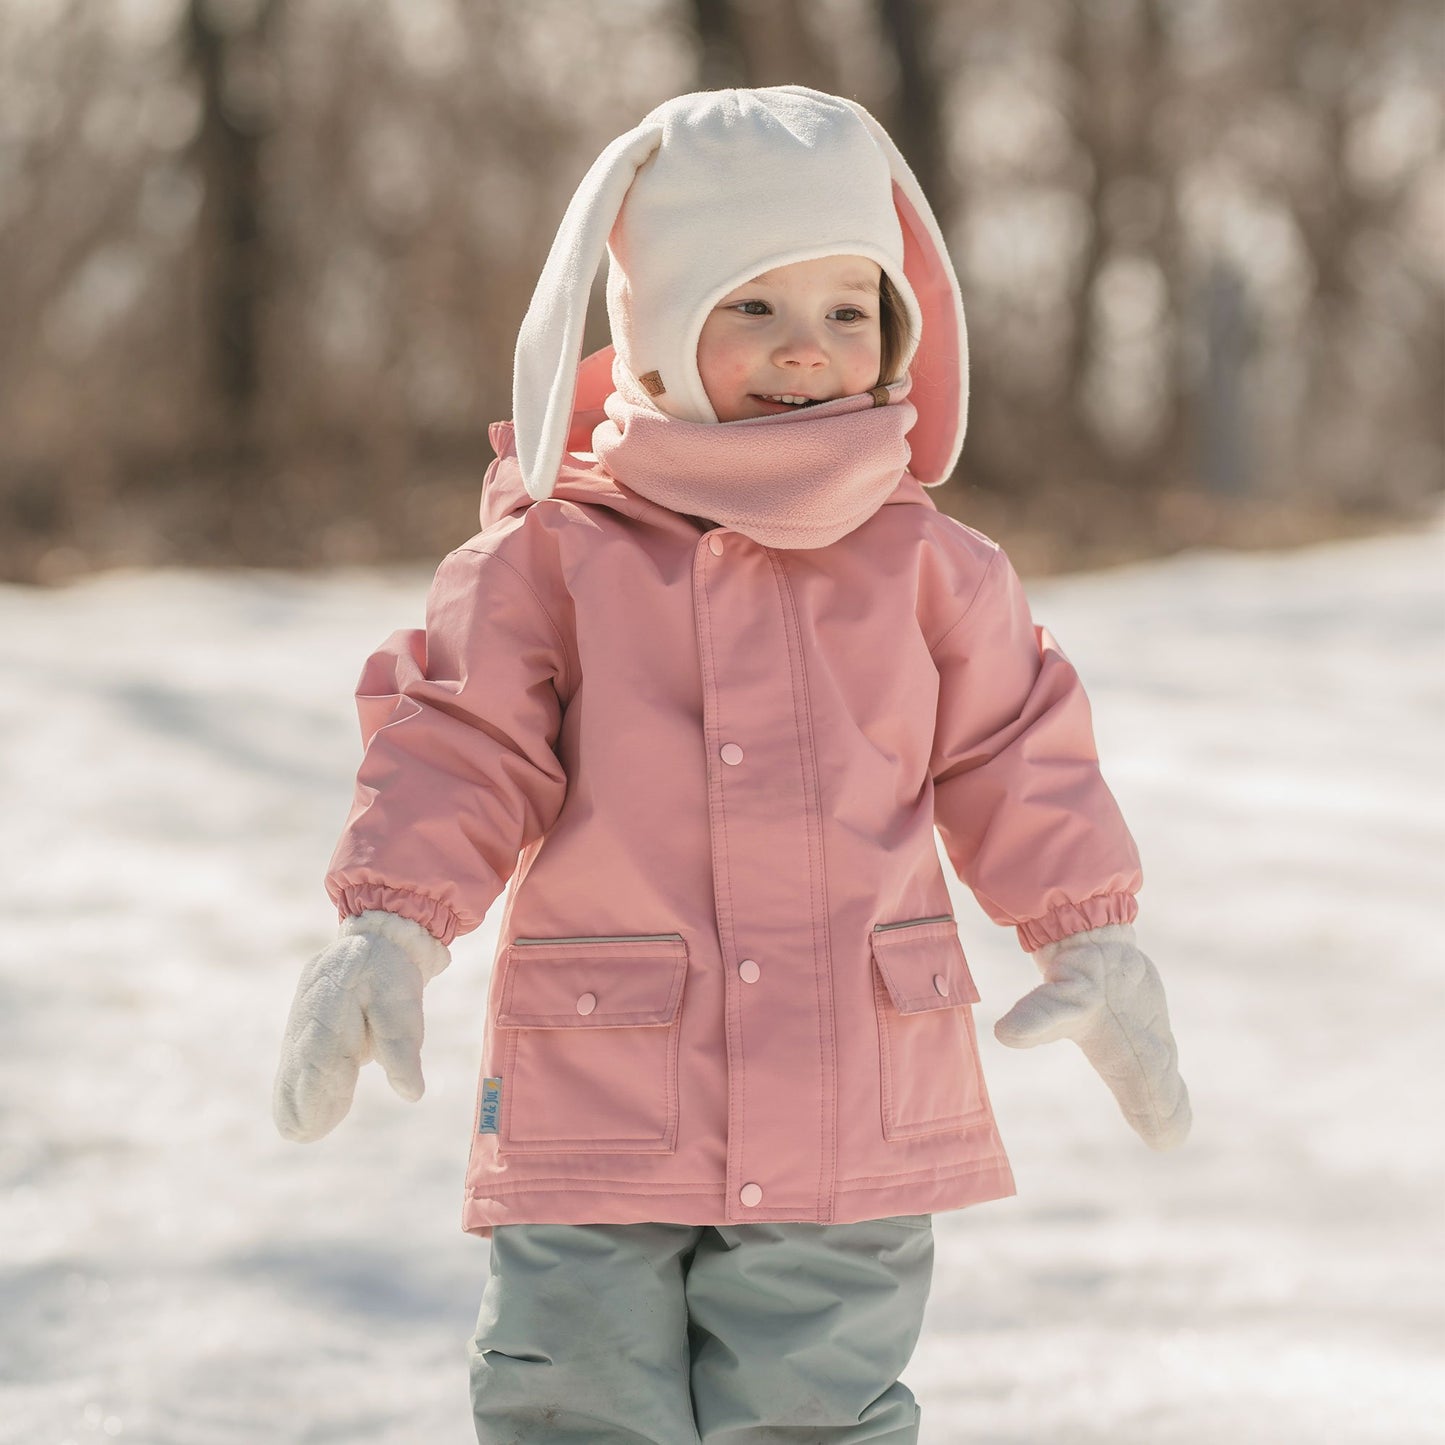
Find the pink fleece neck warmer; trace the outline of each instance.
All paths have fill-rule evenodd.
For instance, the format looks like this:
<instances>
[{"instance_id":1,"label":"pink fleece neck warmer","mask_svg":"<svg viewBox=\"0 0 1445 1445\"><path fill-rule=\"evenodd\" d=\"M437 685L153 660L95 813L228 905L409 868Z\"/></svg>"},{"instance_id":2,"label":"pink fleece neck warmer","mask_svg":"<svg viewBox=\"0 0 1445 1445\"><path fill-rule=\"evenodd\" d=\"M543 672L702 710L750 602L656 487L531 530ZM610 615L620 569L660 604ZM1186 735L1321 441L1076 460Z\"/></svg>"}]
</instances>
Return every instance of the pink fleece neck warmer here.
<instances>
[{"instance_id":1,"label":"pink fleece neck warmer","mask_svg":"<svg viewBox=\"0 0 1445 1445\"><path fill-rule=\"evenodd\" d=\"M825 547L853 530L875 512L894 491L911 458L906 435L917 415L908 400L909 378L872 393L840 398L790 413L723 423L699 423L668 416L630 386L631 377L615 372L618 388L603 403L608 419L596 427L591 438L598 461L623 485L674 512L713 520L771 548L800 549Z\"/></svg>"}]
</instances>

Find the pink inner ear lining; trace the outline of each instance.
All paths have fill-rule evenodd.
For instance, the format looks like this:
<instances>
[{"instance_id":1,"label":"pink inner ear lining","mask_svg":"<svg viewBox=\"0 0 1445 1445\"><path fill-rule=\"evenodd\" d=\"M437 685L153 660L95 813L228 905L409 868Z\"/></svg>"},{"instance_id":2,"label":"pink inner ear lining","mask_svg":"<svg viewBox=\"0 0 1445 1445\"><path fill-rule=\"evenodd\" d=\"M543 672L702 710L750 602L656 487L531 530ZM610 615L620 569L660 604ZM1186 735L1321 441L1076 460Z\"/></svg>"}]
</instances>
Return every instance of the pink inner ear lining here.
<instances>
[{"instance_id":1,"label":"pink inner ear lining","mask_svg":"<svg viewBox=\"0 0 1445 1445\"><path fill-rule=\"evenodd\" d=\"M607 397L613 390L612 369L615 352L613 346L609 344L585 357L579 366L571 420L564 450L568 452L590 453L592 449L592 431L605 415L603 408Z\"/></svg>"},{"instance_id":2,"label":"pink inner ear lining","mask_svg":"<svg viewBox=\"0 0 1445 1445\"><path fill-rule=\"evenodd\" d=\"M905 274L917 298L922 317L922 332L911 368L912 388L911 397L919 416L909 434L912 457L910 471L927 485L945 481L960 429L962 347L951 276L926 227L902 188L894 181L893 198L903 232Z\"/></svg>"}]
</instances>

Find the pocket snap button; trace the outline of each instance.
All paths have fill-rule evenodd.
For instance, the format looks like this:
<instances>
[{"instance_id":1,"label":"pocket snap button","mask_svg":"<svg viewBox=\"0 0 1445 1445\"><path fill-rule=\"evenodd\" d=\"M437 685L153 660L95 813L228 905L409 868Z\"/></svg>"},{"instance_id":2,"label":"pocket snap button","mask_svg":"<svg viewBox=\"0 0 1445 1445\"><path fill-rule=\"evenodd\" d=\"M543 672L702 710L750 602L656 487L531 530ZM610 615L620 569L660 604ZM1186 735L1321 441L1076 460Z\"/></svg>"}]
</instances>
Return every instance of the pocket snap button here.
<instances>
[{"instance_id":1,"label":"pocket snap button","mask_svg":"<svg viewBox=\"0 0 1445 1445\"><path fill-rule=\"evenodd\" d=\"M576 1004L577 1012L582 1015L588 1015L595 1010L597 1001L594 993L588 992L579 997Z\"/></svg>"},{"instance_id":2,"label":"pocket snap button","mask_svg":"<svg viewBox=\"0 0 1445 1445\"><path fill-rule=\"evenodd\" d=\"M725 763L735 766L741 762L744 754L742 748L734 743L727 743L720 748L720 756Z\"/></svg>"},{"instance_id":3,"label":"pocket snap button","mask_svg":"<svg viewBox=\"0 0 1445 1445\"><path fill-rule=\"evenodd\" d=\"M744 959L739 966L739 973L743 981L749 983L756 982L760 976L760 968L757 962L751 959Z\"/></svg>"},{"instance_id":4,"label":"pocket snap button","mask_svg":"<svg viewBox=\"0 0 1445 1445\"><path fill-rule=\"evenodd\" d=\"M740 1192L740 1201L746 1207L754 1207L761 1202L763 1192L760 1186L755 1183L748 1183L743 1186Z\"/></svg>"},{"instance_id":5,"label":"pocket snap button","mask_svg":"<svg viewBox=\"0 0 1445 1445\"><path fill-rule=\"evenodd\" d=\"M934 976L933 981L934 988L939 995L944 996L948 996L949 992L949 985L947 980L943 975L939 974Z\"/></svg>"}]
</instances>

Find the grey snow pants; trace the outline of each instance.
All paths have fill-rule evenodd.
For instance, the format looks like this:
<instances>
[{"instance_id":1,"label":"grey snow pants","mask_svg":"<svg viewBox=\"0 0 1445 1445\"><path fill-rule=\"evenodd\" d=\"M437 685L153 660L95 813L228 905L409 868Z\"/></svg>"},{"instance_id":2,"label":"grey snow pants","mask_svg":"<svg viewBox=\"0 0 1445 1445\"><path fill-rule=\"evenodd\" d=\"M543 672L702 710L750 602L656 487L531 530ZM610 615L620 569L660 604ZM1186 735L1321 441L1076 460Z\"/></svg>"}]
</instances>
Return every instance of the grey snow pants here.
<instances>
[{"instance_id":1,"label":"grey snow pants","mask_svg":"<svg viewBox=\"0 0 1445 1445\"><path fill-rule=\"evenodd\" d=\"M869 1442L910 1445L918 1439L920 1408L899 1377L917 1345L933 1270L931 1216L914 1214L851 1224L768 1223L709 1226L670 1224L496 1226L492 1237L490 1272L469 1354L474 1421L480 1445L837 1445Z\"/></svg>"}]
</instances>

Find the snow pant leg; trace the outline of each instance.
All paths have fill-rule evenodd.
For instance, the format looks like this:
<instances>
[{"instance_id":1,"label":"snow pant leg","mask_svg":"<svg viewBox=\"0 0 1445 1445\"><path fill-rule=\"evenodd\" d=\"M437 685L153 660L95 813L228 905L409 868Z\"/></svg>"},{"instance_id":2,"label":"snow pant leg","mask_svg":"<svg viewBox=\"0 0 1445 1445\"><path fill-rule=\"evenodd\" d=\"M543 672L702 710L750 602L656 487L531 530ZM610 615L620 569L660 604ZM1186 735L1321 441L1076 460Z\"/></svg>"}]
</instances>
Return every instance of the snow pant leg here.
<instances>
[{"instance_id":1,"label":"snow pant leg","mask_svg":"<svg viewBox=\"0 0 1445 1445\"><path fill-rule=\"evenodd\" d=\"M690 1395L684 1272L689 1255L703 1229L696 1226L645 1223L626 1225L497 1225L491 1239L490 1273L469 1354L474 1423L479 1445L697 1445Z\"/></svg>"},{"instance_id":2,"label":"snow pant leg","mask_svg":"<svg viewBox=\"0 0 1445 1445\"><path fill-rule=\"evenodd\" d=\"M767 1223L711 1227L703 1232L686 1273L694 1415L703 1445L837 1445L870 1442L910 1445L917 1441L921 1413L910 1390L898 1379L917 1345L932 1277L933 1243L930 1216L917 1214L850 1224Z\"/></svg>"}]
</instances>

